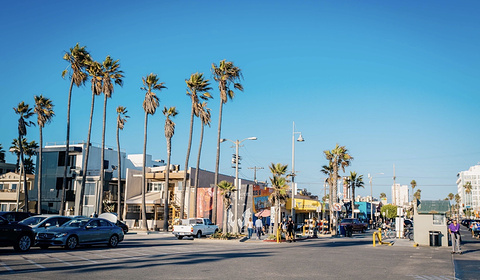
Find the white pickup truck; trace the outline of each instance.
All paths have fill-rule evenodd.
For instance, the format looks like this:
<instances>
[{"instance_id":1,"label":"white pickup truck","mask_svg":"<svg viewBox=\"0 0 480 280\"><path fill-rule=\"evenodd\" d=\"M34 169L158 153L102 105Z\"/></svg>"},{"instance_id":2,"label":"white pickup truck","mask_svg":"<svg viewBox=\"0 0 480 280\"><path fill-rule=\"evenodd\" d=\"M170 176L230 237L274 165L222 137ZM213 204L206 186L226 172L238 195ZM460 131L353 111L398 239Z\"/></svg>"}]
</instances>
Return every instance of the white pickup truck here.
<instances>
[{"instance_id":1,"label":"white pickup truck","mask_svg":"<svg viewBox=\"0 0 480 280\"><path fill-rule=\"evenodd\" d=\"M200 238L200 237L212 234L218 231L218 226L213 224L209 219L201 218L193 218L181 220L181 225L173 225L173 233L178 239L182 239L185 236Z\"/></svg>"}]
</instances>

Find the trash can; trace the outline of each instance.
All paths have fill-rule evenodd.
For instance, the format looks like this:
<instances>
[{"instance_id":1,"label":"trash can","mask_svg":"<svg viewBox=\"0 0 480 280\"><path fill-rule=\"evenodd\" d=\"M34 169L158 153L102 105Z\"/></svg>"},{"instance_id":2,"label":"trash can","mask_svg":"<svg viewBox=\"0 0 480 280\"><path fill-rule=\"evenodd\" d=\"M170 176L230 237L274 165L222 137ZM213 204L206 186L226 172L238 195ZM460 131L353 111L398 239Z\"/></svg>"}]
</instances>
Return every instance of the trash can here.
<instances>
[{"instance_id":1,"label":"trash can","mask_svg":"<svg viewBox=\"0 0 480 280\"><path fill-rule=\"evenodd\" d=\"M440 232L438 231L429 231L429 234L430 246L440 246Z\"/></svg>"}]
</instances>

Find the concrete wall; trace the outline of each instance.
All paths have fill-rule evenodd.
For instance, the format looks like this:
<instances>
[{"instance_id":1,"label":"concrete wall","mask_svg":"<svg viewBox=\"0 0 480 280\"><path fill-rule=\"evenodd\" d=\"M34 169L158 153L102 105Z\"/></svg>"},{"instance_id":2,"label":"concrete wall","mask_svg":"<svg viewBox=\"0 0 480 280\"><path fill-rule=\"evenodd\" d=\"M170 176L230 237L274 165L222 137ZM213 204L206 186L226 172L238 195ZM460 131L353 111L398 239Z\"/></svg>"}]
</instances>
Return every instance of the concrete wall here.
<instances>
[{"instance_id":1,"label":"concrete wall","mask_svg":"<svg viewBox=\"0 0 480 280\"><path fill-rule=\"evenodd\" d=\"M414 241L420 245L430 246L430 238L429 231L437 231L441 232L440 235L441 238L440 243L441 246L448 246L448 231L446 223L446 217L442 225L433 225L433 214L417 214L415 211L414 220Z\"/></svg>"}]
</instances>

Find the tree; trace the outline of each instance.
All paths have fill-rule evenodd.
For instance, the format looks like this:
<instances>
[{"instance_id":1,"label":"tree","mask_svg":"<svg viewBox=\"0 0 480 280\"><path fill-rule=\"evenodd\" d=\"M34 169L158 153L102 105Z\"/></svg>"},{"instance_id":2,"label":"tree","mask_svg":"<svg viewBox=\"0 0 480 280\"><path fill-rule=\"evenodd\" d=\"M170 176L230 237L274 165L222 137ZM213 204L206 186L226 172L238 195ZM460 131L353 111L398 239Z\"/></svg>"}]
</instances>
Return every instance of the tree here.
<instances>
[{"instance_id":1,"label":"tree","mask_svg":"<svg viewBox=\"0 0 480 280\"><path fill-rule=\"evenodd\" d=\"M3 148L1 144L0 145L0 163L4 163L5 161L5 150L3 150Z\"/></svg>"},{"instance_id":2,"label":"tree","mask_svg":"<svg viewBox=\"0 0 480 280\"><path fill-rule=\"evenodd\" d=\"M122 171L120 146L120 142L119 131L123 130L124 126L127 121L128 115L126 115L128 112L126 108L122 106L118 106L116 110L117 114L117 127L116 131L117 149L118 166L117 167L118 186L117 193L117 217L121 217L121 202L122 176ZM125 194L125 206L126 204L126 192Z\"/></svg>"},{"instance_id":3,"label":"tree","mask_svg":"<svg viewBox=\"0 0 480 280\"><path fill-rule=\"evenodd\" d=\"M146 183L145 172L146 174L146 156L147 134L148 115L154 115L159 104L159 99L153 91L156 90L160 91L165 88L164 83L159 81L158 76L152 73L146 77L142 77L143 87L140 88L145 91L146 91L145 96L143 103L143 108L145 112L144 123L144 145L143 149L142 184L142 188L141 192L142 196L142 221L141 228L148 231L146 216L146 205L145 201Z\"/></svg>"},{"instance_id":4,"label":"tree","mask_svg":"<svg viewBox=\"0 0 480 280\"><path fill-rule=\"evenodd\" d=\"M163 111L162 111L166 118L165 123L165 128L164 126L166 140L167 144L167 161L165 177L164 191L164 222L163 229L167 233L169 225L168 226L169 218L169 197L168 193L169 181L170 168L171 152L171 140L174 134L175 128L175 123L170 119L177 115L176 107L169 107L171 108L164 107Z\"/></svg>"},{"instance_id":5,"label":"tree","mask_svg":"<svg viewBox=\"0 0 480 280\"><path fill-rule=\"evenodd\" d=\"M417 190L414 194L414 198L417 200L421 200L421 191L422 190L418 189Z\"/></svg>"},{"instance_id":6,"label":"tree","mask_svg":"<svg viewBox=\"0 0 480 280\"><path fill-rule=\"evenodd\" d=\"M87 172L88 172L88 163L90 148L91 133L93 118L94 109L95 101L95 97L102 93L102 67L100 63L96 61L88 61L87 64L86 70L88 74L91 78L91 89L92 93L89 123L85 153L83 165L84 173L83 171L80 192L80 200L79 204L80 208L78 210L79 215L83 215L83 203Z\"/></svg>"},{"instance_id":7,"label":"tree","mask_svg":"<svg viewBox=\"0 0 480 280\"><path fill-rule=\"evenodd\" d=\"M470 181L467 182L463 185L465 193L465 205L467 206L471 203L469 203L471 200L470 201L467 199L468 195L472 193L472 185Z\"/></svg>"},{"instance_id":8,"label":"tree","mask_svg":"<svg viewBox=\"0 0 480 280\"><path fill-rule=\"evenodd\" d=\"M181 194L180 216L182 220L184 217L185 199L185 195L187 183L187 173L192 141L194 118L195 116L199 117L199 99L206 100L212 96L207 91L212 89L209 86L209 80L203 79L203 73L195 73L191 75L189 80L185 80L188 88L187 93L191 100L191 107L190 124L189 137L186 156L185 165L185 171L183 181L183 186Z\"/></svg>"},{"instance_id":9,"label":"tree","mask_svg":"<svg viewBox=\"0 0 480 280\"><path fill-rule=\"evenodd\" d=\"M242 78L241 69L233 64L233 62L228 62L225 60L221 60L218 66L214 63L212 63L212 72L214 79L218 84L218 86L220 93L220 102L219 115L218 126L217 143L216 162L215 169L214 186L213 208L212 219L214 223L216 223L217 205L217 189L219 169L220 151L221 129L223 109L223 104L225 104L229 99L233 99L235 95L234 89L238 90L243 91L243 86L239 82Z\"/></svg>"},{"instance_id":10,"label":"tree","mask_svg":"<svg viewBox=\"0 0 480 280\"><path fill-rule=\"evenodd\" d=\"M193 197L194 197L193 207L194 213L193 211L193 216L196 217L197 215L197 193L199 181L199 177L200 161L203 142L204 130L205 125L208 125L210 128L211 117L211 113L209 108L207 108L207 102L202 102L199 106L199 117L201 121L201 127L200 140L197 159L195 180L194 191Z\"/></svg>"},{"instance_id":11,"label":"tree","mask_svg":"<svg viewBox=\"0 0 480 280\"><path fill-rule=\"evenodd\" d=\"M381 207L381 210L382 216L384 212L385 214L384 218L388 219L392 219L396 217L397 215L397 206L390 204L389 204Z\"/></svg>"},{"instance_id":12,"label":"tree","mask_svg":"<svg viewBox=\"0 0 480 280\"><path fill-rule=\"evenodd\" d=\"M453 214L453 206L451 201L455 198L455 195L453 193L449 193L447 197L450 202L451 205L450 210L452 216Z\"/></svg>"},{"instance_id":13,"label":"tree","mask_svg":"<svg viewBox=\"0 0 480 280\"><path fill-rule=\"evenodd\" d=\"M461 199L461 197L458 193L456 194L455 195L454 199L456 203L455 206L457 210L457 218L459 215L459 211Z\"/></svg>"},{"instance_id":14,"label":"tree","mask_svg":"<svg viewBox=\"0 0 480 280\"><path fill-rule=\"evenodd\" d=\"M355 207L354 208L355 194L355 188L364 188L363 175L359 175L359 177L356 172L354 172L350 171L350 175L351 176L347 177L347 181L351 188L352 194L352 217L355 217L354 211Z\"/></svg>"},{"instance_id":15,"label":"tree","mask_svg":"<svg viewBox=\"0 0 480 280\"><path fill-rule=\"evenodd\" d=\"M328 150L324 151L325 156L329 163L332 167L332 179L330 182L330 196L332 199L330 205L330 213L334 213L333 208L333 204L337 202L337 181L339 170L340 168L345 173L345 167L349 166L353 158L348 152L345 146L339 146L337 143L336 146L332 151ZM330 224L333 231L331 232L335 235L338 233L336 228L337 222L337 218L330 214Z\"/></svg>"},{"instance_id":16,"label":"tree","mask_svg":"<svg viewBox=\"0 0 480 280\"><path fill-rule=\"evenodd\" d=\"M22 143L23 137L27 135L27 131L26 127L34 124L33 122L28 120L34 113L30 107L22 101L18 105L18 106L13 108L16 114L19 115L18 126L18 143ZM25 196L25 212L28 212L28 189L26 177L26 172L23 172L23 180ZM19 145L20 159L23 166L25 163L24 158L24 154L23 145Z\"/></svg>"},{"instance_id":17,"label":"tree","mask_svg":"<svg viewBox=\"0 0 480 280\"><path fill-rule=\"evenodd\" d=\"M78 87L84 84L87 78L87 74L85 73L85 69L89 62L91 61L90 54L86 51L85 46L80 47L78 43L72 48L70 48L70 52L66 52L63 57L69 64L70 70L66 69L62 71L62 77L65 78L66 74L70 73L70 83L68 96L67 113L66 145L65 152L64 172L63 176L62 193L60 209L60 214L63 215L65 206L65 197L64 193L67 186L67 172L69 160L69 152L70 130L70 121L71 99L72 91L74 83Z\"/></svg>"},{"instance_id":18,"label":"tree","mask_svg":"<svg viewBox=\"0 0 480 280\"><path fill-rule=\"evenodd\" d=\"M102 137L100 167L100 184L97 199L98 197L98 209L97 213L103 213L102 205L103 197L104 175L105 167L104 163L105 135L106 125L106 121L107 99L111 97L114 91L114 84L121 86L123 86L123 72L120 68L119 60L114 60L108 55L105 59L102 64L102 92L104 95L103 113L102 132Z\"/></svg>"},{"instance_id":19,"label":"tree","mask_svg":"<svg viewBox=\"0 0 480 280\"><path fill-rule=\"evenodd\" d=\"M272 192L269 197L269 201L275 206L275 216L276 218L274 222L274 233L277 234L280 221L280 208L281 204L285 202L288 198L287 191L289 187L287 184L285 175L288 167L288 165L283 165L279 163L276 164L272 163L269 167L270 171L273 176L270 180L272 187ZM293 202L293 196L294 194L292 189L292 204Z\"/></svg>"},{"instance_id":20,"label":"tree","mask_svg":"<svg viewBox=\"0 0 480 280\"><path fill-rule=\"evenodd\" d=\"M224 233L228 233L228 209L231 207L232 199L233 194L236 190L234 186L231 182L223 181L222 181L218 184L218 188L220 188L220 194L221 194L223 198L224 208L224 212L223 229Z\"/></svg>"},{"instance_id":21,"label":"tree","mask_svg":"<svg viewBox=\"0 0 480 280\"><path fill-rule=\"evenodd\" d=\"M41 96L34 96L35 104L34 112L37 114L37 122L39 129L39 142L38 165L38 171L37 202L37 214L41 214L41 201L42 179L42 165L43 143L43 128L45 124L49 123L55 114L53 110L54 105L51 100L40 95Z\"/></svg>"},{"instance_id":22,"label":"tree","mask_svg":"<svg viewBox=\"0 0 480 280\"><path fill-rule=\"evenodd\" d=\"M380 193L380 199L383 199L387 197L385 193L381 192L383 193Z\"/></svg>"}]
</instances>

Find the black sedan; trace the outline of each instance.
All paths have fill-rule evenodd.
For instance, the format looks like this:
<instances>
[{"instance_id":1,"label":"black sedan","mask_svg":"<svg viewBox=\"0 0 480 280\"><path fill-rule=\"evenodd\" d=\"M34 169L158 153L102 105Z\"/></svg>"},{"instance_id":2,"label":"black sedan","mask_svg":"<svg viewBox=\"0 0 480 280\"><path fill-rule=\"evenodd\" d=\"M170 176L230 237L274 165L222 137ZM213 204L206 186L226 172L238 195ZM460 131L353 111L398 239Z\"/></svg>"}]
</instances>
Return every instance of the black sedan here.
<instances>
[{"instance_id":1,"label":"black sedan","mask_svg":"<svg viewBox=\"0 0 480 280\"><path fill-rule=\"evenodd\" d=\"M15 250L23 252L28 251L33 244L34 238L34 233L30 227L18 223L14 223L10 222L2 217L0 217L0 246L6 247L13 246Z\"/></svg>"}]
</instances>

